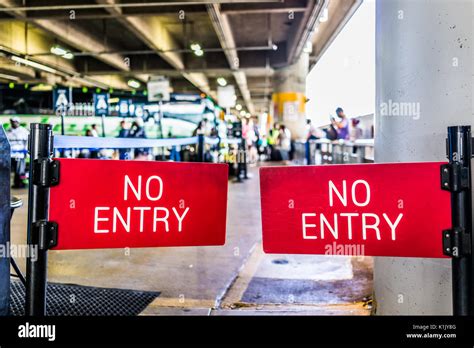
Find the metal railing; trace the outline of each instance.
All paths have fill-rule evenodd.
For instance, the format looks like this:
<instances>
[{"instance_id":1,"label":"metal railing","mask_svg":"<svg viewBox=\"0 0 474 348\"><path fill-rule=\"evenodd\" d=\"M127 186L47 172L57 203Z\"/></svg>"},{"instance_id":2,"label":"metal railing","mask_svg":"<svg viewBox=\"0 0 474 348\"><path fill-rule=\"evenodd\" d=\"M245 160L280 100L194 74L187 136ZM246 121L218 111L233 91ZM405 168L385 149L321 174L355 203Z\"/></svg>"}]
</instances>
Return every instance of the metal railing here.
<instances>
[{"instance_id":1,"label":"metal railing","mask_svg":"<svg viewBox=\"0 0 474 348\"><path fill-rule=\"evenodd\" d=\"M374 139L361 139L353 141L341 140L332 141L327 139L318 139L316 140L310 140L307 142L295 142L295 153L294 160L303 164L314 165L329 164L374 163Z\"/></svg>"}]
</instances>

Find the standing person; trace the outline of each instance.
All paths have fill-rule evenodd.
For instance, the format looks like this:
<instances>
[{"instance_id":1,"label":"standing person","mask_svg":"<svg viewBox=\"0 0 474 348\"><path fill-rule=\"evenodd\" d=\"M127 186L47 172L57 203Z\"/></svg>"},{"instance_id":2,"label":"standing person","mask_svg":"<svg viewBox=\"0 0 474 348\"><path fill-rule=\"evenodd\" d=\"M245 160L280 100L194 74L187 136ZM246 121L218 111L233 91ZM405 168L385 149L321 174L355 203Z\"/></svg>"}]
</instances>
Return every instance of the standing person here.
<instances>
[{"instance_id":1,"label":"standing person","mask_svg":"<svg viewBox=\"0 0 474 348\"><path fill-rule=\"evenodd\" d=\"M122 120L119 125L120 125L119 131L118 138L127 138L130 132L130 130L126 121L124 120Z\"/></svg>"},{"instance_id":2,"label":"standing person","mask_svg":"<svg viewBox=\"0 0 474 348\"><path fill-rule=\"evenodd\" d=\"M92 149L84 149L81 151L81 155L85 157L83 158L93 158L91 159L99 158L99 149L95 149L91 148ZM95 137L92 129L87 129L85 133L85 136L90 137Z\"/></svg>"},{"instance_id":3,"label":"standing person","mask_svg":"<svg viewBox=\"0 0 474 348\"><path fill-rule=\"evenodd\" d=\"M331 119L331 123L333 124L337 131L338 135L338 139L348 140L349 138L349 124L348 119L344 112L344 110L340 107L339 106L336 110L336 114L340 120L338 121L333 118Z\"/></svg>"},{"instance_id":4,"label":"standing person","mask_svg":"<svg viewBox=\"0 0 474 348\"><path fill-rule=\"evenodd\" d=\"M205 122L206 121L202 120L200 121L199 121L198 125L193 132L193 136L201 135L205 134L205 126L206 128Z\"/></svg>"},{"instance_id":5,"label":"standing person","mask_svg":"<svg viewBox=\"0 0 474 348\"><path fill-rule=\"evenodd\" d=\"M311 119L307 119L307 129L308 131L307 135L307 139L312 140L316 140L320 138L320 132L318 132L318 130L312 123Z\"/></svg>"},{"instance_id":6,"label":"standing person","mask_svg":"<svg viewBox=\"0 0 474 348\"><path fill-rule=\"evenodd\" d=\"M241 135L242 139L247 140L249 127L248 126L247 119L243 118L241 120Z\"/></svg>"},{"instance_id":7,"label":"standing person","mask_svg":"<svg viewBox=\"0 0 474 348\"><path fill-rule=\"evenodd\" d=\"M279 151L276 148L278 144L279 131L279 127L278 123L274 123L273 128L270 129L268 135L268 140L267 140L269 151L269 156L270 160L274 161L281 160L280 156L278 156Z\"/></svg>"},{"instance_id":8,"label":"standing person","mask_svg":"<svg viewBox=\"0 0 474 348\"><path fill-rule=\"evenodd\" d=\"M206 118L204 118L200 121L199 121L198 125L193 132L193 136L202 135L209 136L210 134L210 132L208 130L208 123Z\"/></svg>"},{"instance_id":9,"label":"standing person","mask_svg":"<svg viewBox=\"0 0 474 348\"><path fill-rule=\"evenodd\" d=\"M206 132L206 123L204 120L200 120L198 124L193 133L192 132L193 137L203 135L205 136ZM193 149L194 147L194 153L196 154L196 158L198 158L199 144L192 145ZM203 152L204 158L204 162L206 158L206 146L203 146L204 150L203 148L204 154Z\"/></svg>"},{"instance_id":10,"label":"standing person","mask_svg":"<svg viewBox=\"0 0 474 348\"><path fill-rule=\"evenodd\" d=\"M130 130L126 121L122 120L120 123L120 127L119 131L118 138L126 138L129 136ZM123 160L131 158L130 157L130 149L126 149L123 148L119 149L119 159Z\"/></svg>"},{"instance_id":11,"label":"standing person","mask_svg":"<svg viewBox=\"0 0 474 348\"><path fill-rule=\"evenodd\" d=\"M325 137L329 140L333 141L338 139L338 133L333 123L334 119L332 116L331 119L330 117L331 123L327 128L323 129L324 134L325 132Z\"/></svg>"},{"instance_id":12,"label":"standing person","mask_svg":"<svg viewBox=\"0 0 474 348\"><path fill-rule=\"evenodd\" d=\"M10 121L11 128L7 131L7 137L10 143L11 149L11 165L14 172L14 177L13 188L24 188L25 186L24 181L26 174L26 159L27 147L29 132L28 130L20 125L20 119L17 117L12 117Z\"/></svg>"},{"instance_id":13,"label":"standing person","mask_svg":"<svg viewBox=\"0 0 474 348\"><path fill-rule=\"evenodd\" d=\"M291 133L288 128L284 125L282 124L280 127L278 140L279 148L281 154L282 160L287 161L288 161L290 157L289 157L291 149Z\"/></svg>"},{"instance_id":14,"label":"standing person","mask_svg":"<svg viewBox=\"0 0 474 348\"><path fill-rule=\"evenodd\" d=\"M91 127L91 133L93 137L99 137L99 132L98 134L97 126L96 124L92 124Z\"/></svg>"},{"instance_id":15,"label":"standing person","mask_svg":"<svg viewBox=\"0 0 474 348\"><path fill-rule=\"evenodd\" d=\"M307 119L307 124L308 130L307 137L305 145L307 157L308 161L310 158L310 140L315 140L319 139L319 136L317 128L313 125L311 119Z\"/></svg>"},{"instance_id":16,"label":"standing person","mask_svg":"<svg viewBox=\"0 0 474 348\"><path fill-rule=\"evenodd\" d=\"M363 130L361 126L360 125L360 120L354 118L351 120L352 128L351 126L350 136L350 140L353 142L363 137ZM358 146L353 145L353 153L356 154L358 150Z\"/></svg>"},{"instance_id":17,"label":"standing person","mask_svg":"<svg viewBox=\"0 0 474 348\"><path fill-rule=\"evenodd\" d=\"M248 155L248 162L253 164L257 162L257 160L258 154L257 156L256 141L257 137L256 134L253 120L249 119L246 123L246 133L245 139L247 148L246 148Z\"/></svg>"},{"instance_id":18,"label":"standing person","mask_svg":"<svg viewBox=\"0 0 474 348\"><path fill-rule=\"evenodd\" d=\"M351 127L350 136L350 140L353 141L354 141L358 139L362 139L363 137L363 130L361 126L360 125L360 120L353 118L351 121L352 129Z\"/></svg>"},{"instance_id":19,"label":"standing person","mask_svg":"<svg viewBox=\"0 0 474 348\"><path fill-rule=\"evenodd\" d=\"M132 124L132 126L128 136L130 138L136 138L138 139L143 138L147 138L146 133L144 127L144 122L142 118L136 118ZM140 160L148 159L148 155L151 153L151 149L147 148L136 148L134 152L135 158L136 159L142 159Z\"/></svg>"}]
</instances>

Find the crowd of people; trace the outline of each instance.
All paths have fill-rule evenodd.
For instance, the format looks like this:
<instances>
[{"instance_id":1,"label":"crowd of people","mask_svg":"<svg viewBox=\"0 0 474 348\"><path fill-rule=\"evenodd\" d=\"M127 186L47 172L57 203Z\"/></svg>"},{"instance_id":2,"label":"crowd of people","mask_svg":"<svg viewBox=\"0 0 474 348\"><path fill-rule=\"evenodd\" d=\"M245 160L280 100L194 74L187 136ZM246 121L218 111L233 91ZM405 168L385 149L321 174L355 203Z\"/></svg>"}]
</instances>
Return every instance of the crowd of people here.
<instances>
[{"instance_id":1,"label":"crowd of people","mask_svg":"<svg viewBox=\"0 0 474 348\"><path fill-rule=\"evenodd\" d=\"M250 119L242 119L242 135L245 140L250 164L260 160L265 159L273 161L287 161L292 160L294 156L295 146L291 132L285 124L276 122L267 132L261 130L251 117ZM354 141L363 137L363 130L357 117L349 120L342 108L338 107L336 110L336 117L331 117L329 126L323 129L314 126L310 119L307 120L307 125L306 147L310 145L309 140L315 140L323 138L330 140L347 140Z\"/></svg>"},{"instance_id":2,"label":"crowd of people","mask_svg":"<svg viewBox=\"0 0 474 348\"><path fill-rule=\"evenodd\" d=\"M250 163L254 163L264 158L276 161L289 160L291 159L292 148L291 133L289 129L283 124L275 123L271 129L265 134L255 122L251 119L242 119L242 138L244 139Z\"/></svg>"},{"instance_id":3,"label":"crowd of people","mask_svg":"<svg viewBox=\"0 0 474 348\"><path fill-rule=\"evenodd\" d=\"M261 129L258 124L253 118L242 118L241 123L241 133L247 155L247 161L252 164L261 160L282 161L290 161L294 158L295 145L290 131L284 123L274 123L270 129L266 130ZM308 118L307 123L306 151L310 145L309 141L324 138L331 140L347 140L354 141L363 137L363 130L357 118L349 119L342 108L338 107L336 111L336 117L330 117L330 125L323 129L317 128ZM26 165L27 145L29 132L26 128L20 125L20 119L12 116L7 134L12 149L12 170L14 174L13 187L18 188L24 187L26 176ZM147 138L143 118L137 118L130 122L123 120L119 123L118 138ZM216 124L204 120L200 121L194 131L193 136L201 134L212 137L218 137L223 138L227 136L227 126L223 121ZM149 159L153 149L147 148L132 149L119 149L119 159L130 159L133 150L134 159ZM100 149L88 149L81 151L79 157L88 158L100 158ZM98 137L100 136L97 124L93 124L85 130L84 136ZM178 160L179 152L174 147L172 151L172 160Z\"/></svg>"},{"instance_id":4,"label":"crowd of people","mask_svg":"<svg viewBox=\"0 0 474 348\"><path fill-rule=\"evenodd\" d=\"M119 125L118 138L147 138L144 126L144 122L142 118L135 118L131 123L124 120L120 121ZM78 157L85 158L100 158L100 149L83 149ZM134 149L134 158L139 159L147 159L151 153L151 149L143 148ZM96 124L92 124L89 128L86 129L84 135L91 137L100 137L99 132ZM130 154L132 150L128 149L119 149L119 159L127 159L131 158Z\"/></svg>"}]
</instances>

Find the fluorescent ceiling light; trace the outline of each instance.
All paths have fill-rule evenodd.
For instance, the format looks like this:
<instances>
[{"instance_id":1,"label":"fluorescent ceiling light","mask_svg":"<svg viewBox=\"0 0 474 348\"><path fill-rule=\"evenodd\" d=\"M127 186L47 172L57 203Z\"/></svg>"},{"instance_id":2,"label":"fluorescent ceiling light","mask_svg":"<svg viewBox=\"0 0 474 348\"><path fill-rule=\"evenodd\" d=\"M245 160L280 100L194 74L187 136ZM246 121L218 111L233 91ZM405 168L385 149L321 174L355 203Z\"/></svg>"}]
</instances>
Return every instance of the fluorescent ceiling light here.
<instances>
[{"instance_id":1,"label":"fluorescent ceiling light","mask_svg":"<svg viewBox=\"0 0 474 348\"><path fill-rule=\"evenodd\" d=\"M227 82L225 78L221 77L220 76L217 80L217 82L220 86L225 87L227 84Z\"/></svg>"},{"instance_id":2,"label":"fluorescent ceiling light","mask_svg":"<svg viewBox=\"0 0 474 348\"><path fill-rule=\"evenodd\" d=\"M54 54L59 56L63 56L68 53L68 51L59 46L52 46L50 50L50 52Z\"/></svg>"},{"instance_id":3,"label":"fluorescent ceiling light","mask_svg":"<svg viewBox=\"0 0 474 348\"><path fill-rule=\"evenodd\" d=\"M65 53L67 54L62 55L63 58L68 59L68 60L73 59L74 55L70 52Z\"/></svg>"},{"instance_id":4,"label":"fluorescent ceiling light","mask_svg":"<svg viewBox=\"0 0 474 348\"><path fill-rule=\"evenodd\" d=\"M52 73L54 74L58 72L57 70L42 64L29 60L16 56L12 55L14 56L11 56L11 59L16 62L22 64L47 72Z\"/></svg>"},{"instance_id":5,"label":"fluorescent ceiling light","mask_svg":"<svg viewBox=\"0 0 474 348\"><path fill-rule=\"evenodd\" d=\"M243 110L242 109L242 105L238 104L235 106L235 107L237 111Z\"/></svg>"},{"instance_id":6,"label":"fluorescent ceiling light","mask_svg":"<svg viewBox=\"0 0 474 348\"><path fill-rule=\"evenodd\" d=\"M197 51L202 49L201 48L200 44L196 43L192 44L191 43L190 47L193 51Z\"/></svg>"},{"instance_id":7,"label":"fluorescent ceiling light","mask_svg":"<svg viewBox=\"0 0 474 348\"><path fill-rule=\"evenodd\" d=\"M140 87L141 84L138 81L134 80L129 80L127 83L129 87L136 89Z\"/></svg>"},{"instance_id":8,"label":"fluorescent ceiling light","mask_svg":"<svg viewBox=\"0 0 474 348\"><path fill-rule=\"evenodd\" d=\"M57 46L52 46L50 50L51 52L52 53L58 56L60 56L66 59L72 59L74 56L71 52L61 47L56 45Z\"/></svg>"},{"instance_id":9,"label":"fluorescent ceiling light","mask_svg":"<svg viewBox=\"0 0 474 348\"><path fill-rule=\"evenodd\" d=\"M204 52L202 49L198 49L200 50L195 50L194 53L196 56L203 56Z\"/></svg>"}]
</instances>

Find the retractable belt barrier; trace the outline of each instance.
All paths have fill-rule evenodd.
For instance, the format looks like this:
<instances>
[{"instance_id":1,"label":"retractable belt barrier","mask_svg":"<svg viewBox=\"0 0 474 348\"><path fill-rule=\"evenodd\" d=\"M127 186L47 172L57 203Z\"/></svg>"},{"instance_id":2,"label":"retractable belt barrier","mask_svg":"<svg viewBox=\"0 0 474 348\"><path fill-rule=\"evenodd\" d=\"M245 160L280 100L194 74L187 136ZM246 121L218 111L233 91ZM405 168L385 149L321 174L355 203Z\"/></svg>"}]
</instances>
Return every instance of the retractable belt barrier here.
<instances>
[{"instance_id":1,"label":"retractable belt barrier","mask_svg":"<svg viewBox=\"0 0 474 348\"><path fill-rule=\"evenodd\" d=\"M264 252L272 253L452 258L453 314L458 315L474 315L474 278L472 222L472 192L471 167L473 142L469 126L448 127L447 148L448 162L365 164L314 166L269 167L260 169L260 187ZM225 240L228 168L222 164L125 161L107 161L88 159L52 159L54 146L84 146L82 139L59 137L53 142L52 127L46 124L32 124L29 143L30 161L30 176L28 214L28 243L31 251L27 260L26 293L26 315L45 315L47 250L143 247L223 245ZM197 137L199 156L207 137L201 135ZM85 145L94 146L103 141L95 138ZM132 147L128 141L113 146ZM185 138L183 142L194 142L196 138ZM134 146L153 146L148 143Z\"/></svg>"},{"instance_id":2,"label":"retractable belt barrier","mask_svg":"<svg viewBox=\"0 0 474 348\"><path fill-rule=\"evenodd\" d=\"M75 148L85 149L89 148L100 149L117 149L140 148L165 147L191 145L199 143L201 137L202 137L205 144L215 145L219 143L224 144L239 144L241 139L214 138L201 136L189 137L184 138L154 139L100 137L71 136L61 135L54 135L54 148L58 149Z\"/></svg>"},{"instance_id":3,"label":"retractable belt barrier","mask_svg":"<svg viewBox=\"0 0 474 348\"><path fill-rule=\"evenodd\" d=\"M101 137L69 136L64 135L54 135L54 146L56 149L69 148L79 148L83 149L88 148L116 149L133 148L143 148L177 146L196 144L198 143L198 137L179 138L171 139L157 139L123 138Z\"/></svg>"},{"instance_id":4,"label":"retractable belt barrier","mask_svg":"<svg viewBox=\"0 0 474 348\"><path fill-rule=\"evenodd\" d=\"M116 161L112 160L53 158L54 148L128 148L198 144L198 152L203 152L204 135L181 139L136 139L53 136L51 124L31 124L29 147L30 157L30 175L28 217L28 244L33 253L27 260L26 289L26 315L45 316L47 268L47 250L115 248L223 245L225 242L227 199L228 168L226 164L141 161Z\"/></svg>"},{"instance_id":5,"label":"retractable belt barrier","mask_svg":"<svg viewBox=\"0 0 474 348\"><path fill-rule=\"evenodd\" d=\"M264 251L268 253L382 256L400 257L452 258L453 314L458 315L474 315L474 266L472 254L474 239L472 233L472 192L471 167L473 142L469 126L448 127L447 148L448 162L372 164L354 164L319 166L268 167L260 169L260 180L263 240Z\"/></svg>"}]
</instances>

